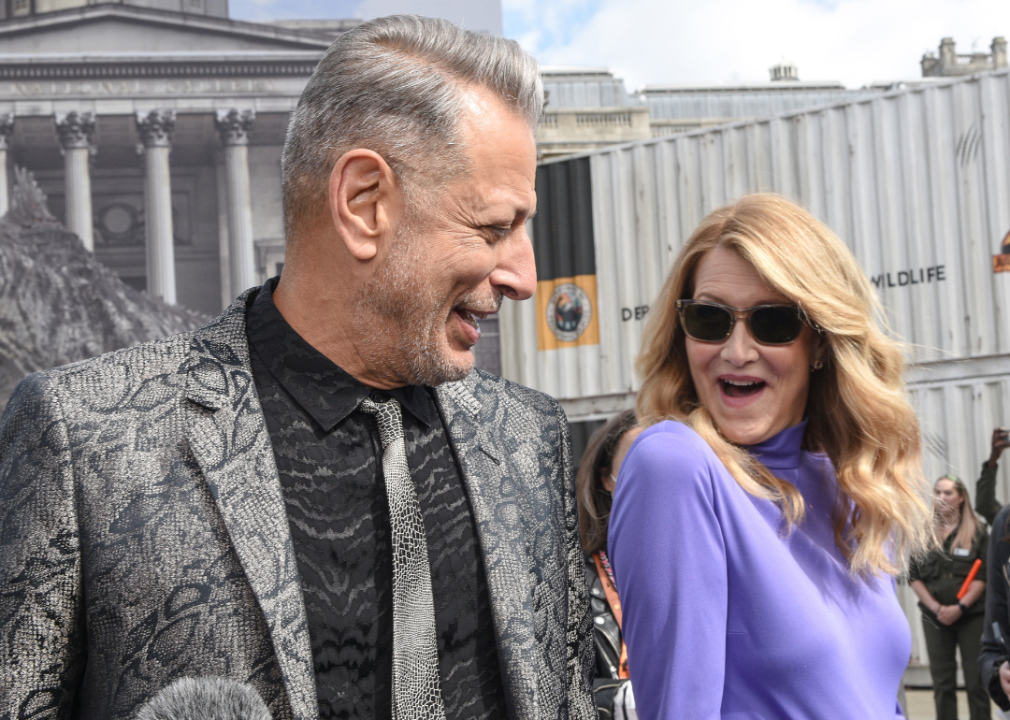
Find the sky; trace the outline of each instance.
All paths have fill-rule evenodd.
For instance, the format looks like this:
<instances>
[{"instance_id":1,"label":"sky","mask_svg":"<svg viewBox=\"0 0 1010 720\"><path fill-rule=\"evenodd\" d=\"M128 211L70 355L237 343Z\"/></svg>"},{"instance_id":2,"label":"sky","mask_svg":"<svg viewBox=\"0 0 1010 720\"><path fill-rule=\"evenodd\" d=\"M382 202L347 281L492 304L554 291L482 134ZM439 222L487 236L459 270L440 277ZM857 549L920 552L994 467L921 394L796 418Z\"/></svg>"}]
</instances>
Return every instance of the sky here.
<instances>
[{"instance_id":1,"label":"sky","mask_svg":"<svg viewBox=\"0 0 1010 720\"><path fill-rule=\"evenodd\" d=\"M993 36L1010 37L1010 0L502 0L504 34L518 41L544 64L605 66L624 79L629 92L648 84L712 84L768 81L768 68L784 60L798 66L800 80L836 80L857 88L875 81L919 78L919 61L926 50L935 52L942 36L954 37L959 53L988 52ZM362 0L231 0L231 14L238 19L266 19L292 17L339 17L342 5L354 5Z\"/></svg>"}]
</instances>

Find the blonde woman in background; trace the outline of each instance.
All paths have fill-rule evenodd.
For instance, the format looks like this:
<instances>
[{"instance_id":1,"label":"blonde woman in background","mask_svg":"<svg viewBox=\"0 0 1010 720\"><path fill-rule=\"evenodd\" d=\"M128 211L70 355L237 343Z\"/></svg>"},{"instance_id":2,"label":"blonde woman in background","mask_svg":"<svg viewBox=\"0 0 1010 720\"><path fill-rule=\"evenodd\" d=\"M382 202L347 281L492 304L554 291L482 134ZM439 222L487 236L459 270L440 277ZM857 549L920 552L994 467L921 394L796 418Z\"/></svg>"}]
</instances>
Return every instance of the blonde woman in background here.
<instances>
[{"instance_id":1,"label":"blonde woman in background","mask_svg":"<svg viewBox=\"0 0 1010 720\"><path fill-rule=\"evenodd\" d=\"M618 477L608 539L624 614L624 632L641 719L781 718L874 720L901 716L895 697L911 652L910 629L894 592L907 553L929 546L929 489L921 475L919 425L904 393L902 351L878 328L873 290L849 250L829 229L798 206L774 195L751 195L706 217L681 251L647 325L638 367L643 380L637 406L638 421L647 427L628 452Z\"/></svg>"},{"instance_id":2,"label":"blonde woman in background","mask_svg":"<svg viewBox=\"0 0 1010 720\"><path fill-rule=\"evenodd\" d=\"M944 475L934 484L935 532L940 545L924 557L912 562L909 569L910 586L919 600L932 680L937 720L957 720L956 676L957 666L955 651L960 647L970 720L989 720L991 713L989 697L980 680L978 664L984 627L986 576L985 558L987 553L989 536L984 525L976 520L964 483L954 475ZM977 559L981 563L979 570L962 598L956 597Z\"/></svg>"}]
</instances>

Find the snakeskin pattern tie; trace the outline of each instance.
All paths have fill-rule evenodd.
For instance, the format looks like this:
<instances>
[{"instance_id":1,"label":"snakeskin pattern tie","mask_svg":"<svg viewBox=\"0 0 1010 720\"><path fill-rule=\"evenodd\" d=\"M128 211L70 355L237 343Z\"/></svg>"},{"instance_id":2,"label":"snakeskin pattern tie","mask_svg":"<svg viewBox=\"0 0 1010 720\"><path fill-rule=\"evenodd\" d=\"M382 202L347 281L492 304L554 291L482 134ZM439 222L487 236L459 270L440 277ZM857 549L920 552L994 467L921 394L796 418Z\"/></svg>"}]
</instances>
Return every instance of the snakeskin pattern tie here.
<instances>
[{"instance_id":1,"label":"snakeskin pattern tie","mask_svg":"<svg viewBox=\"0 0 1010 720\"><path fill-rule=\"evenodd\" d=\"M445 720L445 712L441 694L432 588L425 530L418 500L407 462L401 408L395 398L380 403L367 398L361 402L361 411L376 417L383 451L382 465L389 507L393 554L393 690L392 707L395 720Z\"/></svg>"}]
</instances>

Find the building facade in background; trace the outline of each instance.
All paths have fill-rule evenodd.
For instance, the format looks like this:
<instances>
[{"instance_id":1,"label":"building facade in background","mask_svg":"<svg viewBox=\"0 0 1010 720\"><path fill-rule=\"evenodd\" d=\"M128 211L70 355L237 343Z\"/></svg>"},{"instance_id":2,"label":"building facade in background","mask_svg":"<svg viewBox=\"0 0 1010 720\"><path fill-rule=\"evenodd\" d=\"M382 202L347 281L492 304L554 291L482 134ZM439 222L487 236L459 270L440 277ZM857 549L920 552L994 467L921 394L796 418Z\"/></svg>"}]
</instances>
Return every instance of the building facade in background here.
<instances>
[{"instance_id":1,"label":"building facade in background","mask_svg":"<svg viewBox=\"0 0 1010 720\"><path fill-rule=\"evenodd\" d=\"M281 154L289 115L320 57L335 37L370 17L402 10L442 16L481 32L501 32L501 0L337 0L337 9L349 19L245 22L230 19L227 0L0 0L0 169L0 214L6 211L7 191L15 165L31 170L48 195L52 212L80 236L99 260L135 288L204 313L216 314L241 291L281 272L285 237L281 206ZM540 158L547 159L863 97L885 88L850 90L835 82L802 82L794 65L772 67L768 83L713 86L648 86L632 94L606 67L543 67L547 105L537 137ZM478 366L500 374L503 343L496 318L487 319L476 352ZM940 66L968 67L946 39L941 43ZM996 38L990 62L1006 65L1006 43Z\"/></svg>"},{"instance_id":2,"label":"building facade in background","mask_svg":"<svg viewBox=\"0 0 1010 720\"><path fill-rule=\"evenodd\" d=\"M89 4L81 0L6 0L0 31L0 134L1 184L7 185L14 166L29 168L48 195L52 211L92 249L98 259L136 289L214 315L239 292L276 273L283 258L283 227L280 200L280 159L288 118L317 62L336 34L359 21L321 23L312 29L229 20L225 0L145 0ZM2 188L0 203L6 204L7 188Z\"/></svg>"},{"instance_id":3,"label":"building facade in background","mask_svg":"<svg viewBox=\"0 0 1010 720\"><path fill-rule=\"evenodd\" d=\"M96 257L132 287L213 316L243 290L281 272L285 241L281 205L281 154L289 116L318 60L336 36L370 17L404 11L445 17L477 31L501 33L501 0L372 0L343 3L347 20L282 20L266 24L230 20L226 0L0 0L0 215L5 213L14 166L30 169L47 195L52 212L80 237ZM477 351L479 366L500 373L496 319L489 319Z\"/></svg>"},{"instance_id":4,"label":"building facade in background","mask_svg":"<svg viewBox=\"0 0 1010 720\"><path fill-rule=\"evenodd\" d=\"M332 16L368 20L387 15L406 13L443 18L474 32L502 35L502 11L501 0L330 0L329 6Z\"/></svg>"},{"instance_id":5,"label":"building facade in background","mask_svg":"<svg viewBox=\"0 0 1010 720\"><path fill-rule=\"evenodd\" d=\"M12 18L46 14L63 10L97 5L110 4L127 5L185 13L191 15L201 15L228 18L228 0L0 0L0 18Z\"/></svg>"},{"instance_id":6,"label":"building facade in background","mask_svg":"<svg viewBox=\"0 0 1010 720\"><path fill-rule=\"evenodd\" d=\"M922 77L945 77L969 75L980 72L996 70L1008 67L1007 41L1002 37L995 37L990 47L991 53L975 52L967 54L957 54L954 39L947 36L941 40L938 54L930 52L924 54L921 60Z\"/></svg>"},{"instance_id":7,"label":"building facade in background","mask_svg":"<svg viewBox=\"0 0 1010 720\"><path fill-rule=\"evenodd\" d=\"M545 66L541 69L545 91L545 110L537 135L538 156L543 160L598 149L609 145L643 139L651 138L649 109L638 95L629 95L622 80L603 67L561 67Z\"/></svg>"}]
</instances>

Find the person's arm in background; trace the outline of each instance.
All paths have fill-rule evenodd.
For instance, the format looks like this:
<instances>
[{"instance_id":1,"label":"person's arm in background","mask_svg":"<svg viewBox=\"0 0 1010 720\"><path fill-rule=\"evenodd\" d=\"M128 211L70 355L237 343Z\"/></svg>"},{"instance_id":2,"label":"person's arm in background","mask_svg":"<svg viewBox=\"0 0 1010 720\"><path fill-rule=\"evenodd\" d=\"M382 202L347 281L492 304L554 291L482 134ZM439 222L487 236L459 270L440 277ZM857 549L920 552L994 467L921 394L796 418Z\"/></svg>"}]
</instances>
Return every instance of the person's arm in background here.
<instances>
[{"instance_id":1,"label":"person's arm in background","mask_svg":"<svg viewBox=\"0 0 1010 720\"><path fill-rule=\"evenodd\" d=\"M943 605L935 599L921 580L910 578L910 586L920 601L929 611L935 615L938 621L944 625L952 625L964 614L958 605ZM971 607L985 591L986 581L976 580L969 585L968 591L961 602L966 608Z\"/></svg>"},{"instance_id":2,"label":"person's arm in background","mask_svg":"<svg viewBox=\"0 0 1010 720\"><path fill-rule=\"evenodd\" d=\"M986 588L986 581L975 579L969 586L968 590L961 600L961 604L968 608L972 607L984 593Z\"/></svg>"},{"instance_id":3,"label":"person's arm in background","mask_svg":"<svg viewBox=\"0 0 1010 720\"><path fill-rule=\"evenodd\" d=\"M932 554L926 558L920 558L918 562L914 557L910 560L908 571L908 577L909 585L917 597L924 608L935 616L943 606L934 597L928 589L924 582L922 573L923 568L919 561L927 562L932 556Z\"/></svg>"},{"instance_id":4,"label":"person's arm in background","mask_svg":"<svg viewBox=\"0 0 1010 720\"><path fill-rule=\"evenodd\" d=\"M937 614L937 619L944 625L951 625L961 618L964 613L958 604L941 606ZM984 592L986 587L986 581L975 580L970 584L967 592L960 602L966 609L972 606Z\"/></svg>"},{"instance_id":5,"label":"person's arm in background","mask_svg":"<svg viewBox=\"0 0 1010 720\"><path fill-rule=\"evenodd\" d=\"M1004 567L1010 554L1010 545L1005 542L1007 518L1010 514L1010 506L996 516L990 538L987 554L987 584L984 632L982 638L982 647L979 657L979 670L982 683L995 703L1004 711L1010 710L1010 666L1007 662L1007 652L1005 647L996 641L993 624L998 623L1004 640L1010 641L1010 621L1008 617L1008 603L1007 580L1004 573Z\"/></svg>"},{"instance_id":6,"label":"person's arm in background","mask_svg":"<svg viewBox=\"0 0 1010 720\"><path fill-rule=\"evenodd\" d=\"M643 720L669 720L675 718L719 720L725 675L728 584L726 552L721 527L715 511L713 482L701 450L702 440L685 428L680 433L655 429L640 436L625 459L618 480L608 537L623 613L623 628L638 715Z\"/></svg>"},{"instance_id":7,"label":"person's arm in background","mask_svg":"<svg viewBox=\"0 0 1010 720\"><path fill-rule=\"evenodd\" d=\"M934 615L938 613L942 606L932 595L920 579L910 580L910 587L916 595L921 603Z\"/></svg>"},{"instance_id":8,"label":"person's arm in background","mask_svg":"<svg viewBox=\"0 0 1010 720\"><path fill-rule=\"evenodd\" d=\"M975 510L980 515L992 526L996 516L1002 508L1001 504L996 500L995 490L998 461L1003 450L1010 445L1010 433L1002 428L998 428L993 431L990 458L983 464L981 474L976 484L976 491Z\"/></svg>"}]
</instances>

